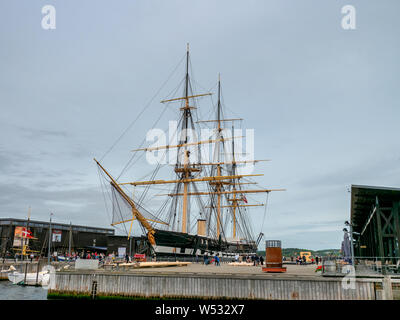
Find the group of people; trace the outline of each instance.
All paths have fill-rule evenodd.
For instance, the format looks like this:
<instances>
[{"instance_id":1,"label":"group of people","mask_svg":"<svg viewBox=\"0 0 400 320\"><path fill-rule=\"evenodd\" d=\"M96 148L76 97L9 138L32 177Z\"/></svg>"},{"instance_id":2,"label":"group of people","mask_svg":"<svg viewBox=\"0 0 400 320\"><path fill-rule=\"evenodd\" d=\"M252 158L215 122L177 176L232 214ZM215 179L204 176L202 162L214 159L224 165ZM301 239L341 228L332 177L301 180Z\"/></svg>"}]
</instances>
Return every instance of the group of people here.
<instances>
[{"instance_id":1,"label":"group of people","mask_svg":"<svg viewBox=\"0 0 400 320\"><path fill-rule=\"evenodd\" d=\"M244 256L239 256L237 253L235 257L235 262L242 262L253 263L254 266L263 265L264 261L264 260L263 256L258 256L257 254Z\"/></svg>"},{"instance_id":2,"label":"group of people","mask_svg":"<svg viewBox=\"0 0 400 320\"><path fill-rule=\"evenodd\" d=\"M213 264L214 262L215 266L220 266L220 259L218 253L210 257L209 257L207 252L206 251L203 257L203 263L204 265Z\"/></svg>"},{"instance_id":3,"label":"group of people","mask_svg":"<svg viewBox=\"0 0 400 320\"><path fill-rule=\"evenodd\" d=\"M104 253L90 252L89 251L85 254L86 253L82 252L83 253L80 257L80 258L85 259L96 259L100 261L104 261L105 257L106 257Z\"/></svg>"},{"instance_id":4,"label":"group of people","mask_svg":"<svg viewBox=\"0 0 400 320\"><path fill-rule=\"evenodd\" d=\"M263 257L256 254L255 255L241 256L238 254L236 254L234 260L236 262L242 262L253 263L254 266L263 265L264 263L264 259ZM215 264L216 266L220 266L220 258L218 252L214 255L209 256L207 252L205 252L203 256L203 264L206 265L211 264ZM196 262L198 262L198 257L196 254Z\"/></svg>"},{"instance_id":5,"label":"group of people","mask_svg":"<svg viewBox=\"0 0 400 320\"><path fill-rule=\"evenodd\" d=\"M296 265L304 265L308 263L315 264L319 265L318 264L323 260L318 256L312 257L311 256L308 262L306 256L302 255L304 256L298 256L294 258L292 255L291 260L291 262L294 262L295 259ZM283 260L285 261L285 257Z\"/></svg>"}]
</instances>

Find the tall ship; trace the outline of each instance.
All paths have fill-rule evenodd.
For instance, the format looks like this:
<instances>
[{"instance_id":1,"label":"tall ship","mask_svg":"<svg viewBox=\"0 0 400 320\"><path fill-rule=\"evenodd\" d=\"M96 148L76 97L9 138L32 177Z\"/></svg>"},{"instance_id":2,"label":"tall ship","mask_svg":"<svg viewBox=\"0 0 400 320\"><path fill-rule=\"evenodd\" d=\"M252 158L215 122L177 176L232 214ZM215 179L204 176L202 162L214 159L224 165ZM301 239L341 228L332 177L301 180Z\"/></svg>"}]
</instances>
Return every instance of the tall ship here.
<instances>
[{"instance_id":1,"label":"tall ship","mask_svg":"<svg viewBox=\"0 0 400 320\"><path fill-rule=\"evenodd\" d=\"M219 75L215 93L209 92L198 93L193 91L188 45L185 57L185 73L181 83L182 95L160 101L164 104L170 104L178 113L175 130L168 142L160 143L160 138L157 144L132 150L135 158L141 158L141 153L158 154L148 179L137 181L123 181L120 175L116 178L99 160L94 159L98 167L101 181L107 189L112 210L112 226L123 225L130 237L134 223L139 225L146 243L144 251L149 255L166 256L198 256L216 254L223 256L232 256L238 254L255 254L263 233L255 234L253 230L250 211L253 207L266 206L266 202L249 203L246 196L254 194L268 194L272 191L281 191L285 189L267 189L261 187L252 179L262 175L243 170L263 160L243 159L240 140L244 137L235 135L235 125L244 119L238 118L226 118L221 97L221 83ZM217 94L216 104L211 105L211 119L199 119L197 109L199 100ZM169 180L162 176L162 168L169 173ZM125 166L135 171L131 161ZM168 153L169 162L164 161Z\"/></svg>"}]
</instances>

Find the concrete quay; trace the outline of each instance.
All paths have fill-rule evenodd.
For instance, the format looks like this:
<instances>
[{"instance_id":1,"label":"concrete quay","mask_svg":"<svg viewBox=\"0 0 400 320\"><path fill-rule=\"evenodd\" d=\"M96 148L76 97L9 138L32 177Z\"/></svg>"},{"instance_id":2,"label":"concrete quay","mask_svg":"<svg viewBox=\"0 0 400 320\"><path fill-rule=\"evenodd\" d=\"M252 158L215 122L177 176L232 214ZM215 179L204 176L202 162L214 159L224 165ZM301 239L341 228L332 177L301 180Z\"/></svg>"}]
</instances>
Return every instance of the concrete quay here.
<instances>
[{"instance_id":1,"label":"concrete quay","mask_svg":"<svg viewBox=\"0 0 400 320\"><path fill-rule=\"evenodd\" d=\"M349 286L349 282L343 282L343 277L324 277L315 272L316 265L297 266L293 265L288 265L287 273L279 274L262 273L261 266L231 266L224 264L220 266L195 264L182 267L155 268L124 270L101 270L91 271L87 270L61 271L55 273L55 280L49 287L49 298L81 296L96 299L100 298L183 299L245 299L268 300L375 300L399 298L398 293L399 279L375 278L353 278L354 287Z\"/></svg>"}]
</instances>

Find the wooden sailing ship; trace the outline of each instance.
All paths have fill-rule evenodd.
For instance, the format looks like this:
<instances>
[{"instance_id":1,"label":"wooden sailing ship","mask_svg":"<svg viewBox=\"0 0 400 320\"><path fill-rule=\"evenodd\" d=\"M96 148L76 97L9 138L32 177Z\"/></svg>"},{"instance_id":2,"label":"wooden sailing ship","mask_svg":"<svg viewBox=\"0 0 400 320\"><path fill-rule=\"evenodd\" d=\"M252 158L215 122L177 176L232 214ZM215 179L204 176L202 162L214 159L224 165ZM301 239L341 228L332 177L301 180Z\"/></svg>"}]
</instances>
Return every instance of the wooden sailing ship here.
<instances>
[{"instance_id":1,"label":"wooden sailing ship","mask_svg":"<svg viewBox=\"0 0 400 320\"><path fill-rule=\"evenodd\" d=\"M186 71L183 83L183 96L164 100L160 103L180 103L178 124L180 131L178 143L132 150L136 152L164 152L174 150L176 158L174 165L174 178L167 180L155 179L159 171L159 166L152 172L150 180L127 182L120 182L109 173L99 161L95 160L103 181L111 187L111 196L113 216L112 226L130 223L128 235L130 235L134 221L138 221L148 244L146 248L148 254L183 256L198 256L208 254L234 255L238 253L250 254L256 252L262 233L256 238L253 231L249 213L251 207L264 206L264 203L249 204L246 198L247 194L267 193L284 189L267 189L263 188L245 189L246 185L257 184L250 178L263 175L261 174L239 174L239 167L249 163L253 164L263 160L236 160L235 142L239 137L234 137L234 123L243 119L226 119L223 115L221 99L221 82L218 76L218 96L215 119L204 120L194 119L197 99L211 95L210 92L198 94L193 92L189 72L189 47L186 53ZM169 187L170 192L157 195L167 198L157 210L152 205L155 195L145 201L148 190L159 185ZM213 124L212 134L206 140L194 141L189 132L197 132L203 124ZM204 146L213 146L213 160L206 162L200 155ZM127 188L145 188L140 195ZM192 156L193 151L197 151L197 158Z\"/></svg>"}]
</instances>

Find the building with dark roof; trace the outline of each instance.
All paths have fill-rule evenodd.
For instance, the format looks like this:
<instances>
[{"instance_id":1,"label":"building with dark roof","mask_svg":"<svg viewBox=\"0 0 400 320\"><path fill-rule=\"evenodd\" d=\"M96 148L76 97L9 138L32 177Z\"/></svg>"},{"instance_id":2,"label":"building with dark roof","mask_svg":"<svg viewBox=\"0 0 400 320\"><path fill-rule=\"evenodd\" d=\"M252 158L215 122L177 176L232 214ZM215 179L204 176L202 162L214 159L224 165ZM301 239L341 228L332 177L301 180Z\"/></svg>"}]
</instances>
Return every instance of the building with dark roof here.
<instances>
[{"instance_id":1,"label":"building with dark roof","mask_svg":"<svg viewBox=\"0 0 400 320\"><path fill-rule=\"evenodd\" d=\"M61 253L67 252L71 243L72 250L80 252L83 250L88 250L107 251L107 236L114 236L114 229L67 224L52 222L51 225L52 232L51 251L55 251ZM24 240L28 246L29 251L46 255L48 251L49 235L49 222L42 221L18 219L10 218L0 218L0 256L5 256L7 252L12 255L20 252L22 246L21 239L18 235L18 228L28 228L31 232L33 239L28 239Z\"/></svg>"},{"instance_id":2,"label":"building with dark roof","mask_svg":"<svg viewBox=\"0 0 400 320\"><path fill-rule=\"evenodd\" d=\"M131 237L115 235L115 229L96 227L51 222L52 235L51 246L51 252L57 252L59 255L68 252L71 243L71 252L76 252L81 253L82 251L110 253L118 254L121 250L131 255L135 253L148 253L147 238L143 236L139 237ZM28 247L27 253L32 252L38 255L47 256L48 252L49 234L50 222L31 220L8 218L0 218L0 257L13 256L21 253L22 247L21 239L18 235L18 228L26 228L32 233L33 239L24 239L25 243Z\"/></svg>"},{"instance_id":3,"label":"building with dark roof","mask_svg":"<svg viewBox=\"0 0 400 320\"><path fill-rule=\"evenodd\" d=\"M379 257L383 260L389 258L400 257L400 188L394 188L356 185L352 185L351 190L351 223L353 227L354 239L354 249L356 257Z\"/></svg>"}]
</instances>

